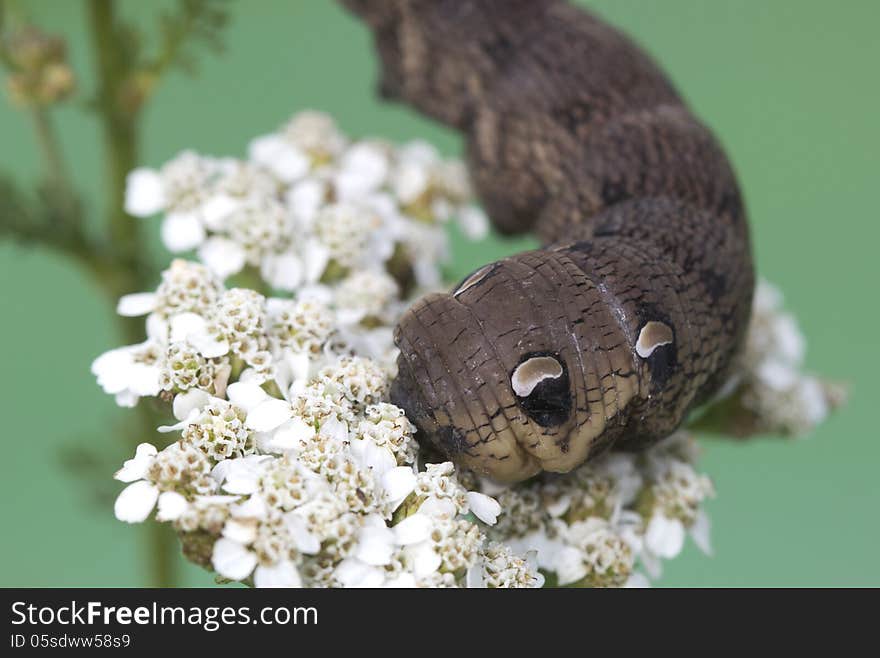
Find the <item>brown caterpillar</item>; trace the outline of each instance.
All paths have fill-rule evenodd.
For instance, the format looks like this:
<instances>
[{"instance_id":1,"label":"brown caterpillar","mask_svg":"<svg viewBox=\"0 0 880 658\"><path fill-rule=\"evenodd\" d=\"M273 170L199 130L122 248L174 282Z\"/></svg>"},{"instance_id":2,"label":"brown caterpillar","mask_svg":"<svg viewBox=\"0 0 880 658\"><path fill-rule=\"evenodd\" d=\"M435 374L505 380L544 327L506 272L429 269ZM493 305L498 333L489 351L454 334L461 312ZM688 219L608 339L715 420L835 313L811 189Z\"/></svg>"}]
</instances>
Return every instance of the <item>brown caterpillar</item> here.
<instances>
[{"instance_id":1,"label":"brown caterpillar","mask_svg":"<svg viewBox=\"0 0 880 658\"><path fill-rule=\"evenodd\" d=\"M672 433L695 405L707 400L723 381L749 319L754 274L744 208L734 173L712 133L694 117L658 67L623 34L591 15L560 0L345 0L345 4L370 24L382 63L381 94L407 103L466 134L469 167L484 206L501 233L535 231L548 245L479 268L448 294L432 294L418 301L402 318L394 335L400 352L392 396L418 427L418 437L464 466L502 481L522 480L542 471L567 472L606 448L637 449Z\"/></svg>"}]
</instances>

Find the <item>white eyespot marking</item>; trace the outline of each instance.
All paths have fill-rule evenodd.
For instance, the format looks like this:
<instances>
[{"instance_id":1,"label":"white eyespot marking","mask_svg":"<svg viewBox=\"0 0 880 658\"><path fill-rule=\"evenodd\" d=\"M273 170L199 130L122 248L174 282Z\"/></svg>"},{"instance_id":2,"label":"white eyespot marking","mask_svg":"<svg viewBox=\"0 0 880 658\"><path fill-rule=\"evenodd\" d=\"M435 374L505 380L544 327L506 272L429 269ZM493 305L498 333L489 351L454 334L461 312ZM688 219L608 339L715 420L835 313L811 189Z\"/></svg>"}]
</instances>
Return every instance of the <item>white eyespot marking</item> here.
<instances>
[{"instance_id":1,"label":"white eyespot marking","mask_svg":"<svg viewBox=\"0 0 880 658\"><path fill-rule=\"evenodd\" d=\"M643 358L647 358L659 347L672 343L674 338L672 330L669 326L664 323L656 321L648 321L642 328L639 334L636 345L636 351L639 356Z\"/></svg>"},{"instance_id":2,"label":"white eyespot marking","mask_svg":"<svg viewBox=\"0 0 880 658\"><path fill-rule=\"evenodd\" d=\"M556 379L564 373L561 365L555 358L547 356L531 357L516 367L511 377L511 385L516 395L523 398L529 396L540 382L546 379Z\"/></svg>"},{"instance_id":3,"label":"white eyespot marking","mask_svg":"<svg viewBox=\"0 0 880 658\"><path fill-rule=\"evenodd\" d=\"M489 264L479 269L470 276L451 294L456 297L463 293L468 289L482 281L491 270L495 264Z\"/></svg>"}]
</instances>

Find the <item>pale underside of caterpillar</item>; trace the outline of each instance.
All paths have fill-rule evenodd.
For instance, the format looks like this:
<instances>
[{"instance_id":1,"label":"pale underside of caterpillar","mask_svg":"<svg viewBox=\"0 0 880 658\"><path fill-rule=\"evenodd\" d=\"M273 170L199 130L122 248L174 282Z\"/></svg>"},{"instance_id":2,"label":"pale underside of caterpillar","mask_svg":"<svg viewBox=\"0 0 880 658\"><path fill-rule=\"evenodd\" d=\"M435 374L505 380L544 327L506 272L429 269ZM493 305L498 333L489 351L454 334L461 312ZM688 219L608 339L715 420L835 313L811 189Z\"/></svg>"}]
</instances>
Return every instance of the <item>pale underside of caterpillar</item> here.
<instances>
[{"instance_id":1,"label":"pale underside of caterpillar","mask_svg":"<svg viewBox=\"0 0 880 658\"><path fill-rule=\"evenodd\" d=\"M417 436L463 466L501 481L519 481L543 471L567 472L605 449L639 449L674 432L693 408L710 398L724 381L748 322L754 281L747 222L734 172L710 131L695 118L655 63L620 32L588 13L559 0L343 0L372 29L382 66L380 89L383 96L401 100L466 134L469 167L478 193L495 226L503 233L534 231L547 246L480 267L450 293L422 297L402 318L394 335L400 352L392 396L418 427Z\"/></svg>"}]
</instances>

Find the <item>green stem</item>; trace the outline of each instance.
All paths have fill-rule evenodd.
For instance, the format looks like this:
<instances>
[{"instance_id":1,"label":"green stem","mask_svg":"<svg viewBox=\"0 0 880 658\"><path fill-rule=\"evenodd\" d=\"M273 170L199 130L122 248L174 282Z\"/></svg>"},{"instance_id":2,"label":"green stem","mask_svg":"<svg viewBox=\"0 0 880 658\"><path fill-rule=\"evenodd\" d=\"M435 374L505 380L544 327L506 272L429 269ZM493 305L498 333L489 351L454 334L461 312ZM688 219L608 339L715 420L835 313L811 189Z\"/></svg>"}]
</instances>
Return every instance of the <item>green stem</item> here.
<instances>
[{"instance_id":1,"label":"green stem","mask_svg":"<svg viewBox=\"0 0 880 658\"><path fill-rule=\"evenodd\" d=\"M112 0L88 0L89 16L98 72L98 109L102 128L107 182L107 222L113 249L118 251L114 266L97 277L113 304L121 293L148 289L153 283L151 269L143 266L144 260L141 253L144 246L141 240L138 222L124 211L125 177L138 163L138 114L119 106L123 87L130 74L123 53L122 34L117 24ZM176 584L175 561L176 540L171 529L162 524L154 523L145 527L149 540L145 542L150 566L150 585L157 587L171 587ZM157 424L155 415L144 403L138 406L139 427L131 433L136 442L153 437ZM119 330L128 343L140 342L143 338L143 323L136 320L119 317ZM120 270L127 270L127 274L120 279Z\"/></svg>"},{"instance_id":2,"label":"green stem","mask_svg":"<svg viewBox=\"0 0 880 658\"><path fill-rule=\"evenodd\" d=\"M35 108L32 113L37 138L47 166L50 183L63 195L66 204L72 204L74 197L67 169L61 151L60 144L49 116L48 111L44 108Z\"/></svg>"},{"instance_id":3,"label":"green stem","mask_svg":"<svg viewBox=\"0 0 880 658\"><path fill-rule=\"evenodd\" d=\"M120 32L117 25L112 0L89 0L89 10L92 36L95 47L99 83L98 102L102 123L108 191L107 208L110 235L115 246L127 256L134 256L140 247L139 224L124 211L125 182L127 174L138 164L137 115L123 110L120 106L122 87L129 73L125 64Z\"/></svg>"}]
</instances>

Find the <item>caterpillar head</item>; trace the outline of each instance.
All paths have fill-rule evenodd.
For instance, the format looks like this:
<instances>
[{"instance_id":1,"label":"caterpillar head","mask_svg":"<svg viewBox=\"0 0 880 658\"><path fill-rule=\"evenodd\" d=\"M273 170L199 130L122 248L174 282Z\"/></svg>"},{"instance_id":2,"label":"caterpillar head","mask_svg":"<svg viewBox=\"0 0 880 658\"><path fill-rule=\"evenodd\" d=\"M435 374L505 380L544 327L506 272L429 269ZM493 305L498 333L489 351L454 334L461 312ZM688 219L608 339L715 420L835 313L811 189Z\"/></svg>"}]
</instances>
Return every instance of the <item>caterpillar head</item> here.
<instances>
[{"instance_id":1,"label":"caterpillar head","mask_svg":"<svg viewBox=\"0 0 880 658\"><path fill-rule=\"evenodd\" d=\"M417 438L465 467L503 482L523 480L543 470L565 472L586 460L601 429L580 413L578 384L583 367L578 346L569 334L548 326L560 320L549 313L555 293L550 283L523 276L524 264L514 257L485 267L468 277L450 294L432 294L419 301L402 317L394 337L400 350L398 375L392 387L392 400L404 409L418 428ZM541 298L549 303L545 310L535 305Z\"/></svg>"}]
</instances>

